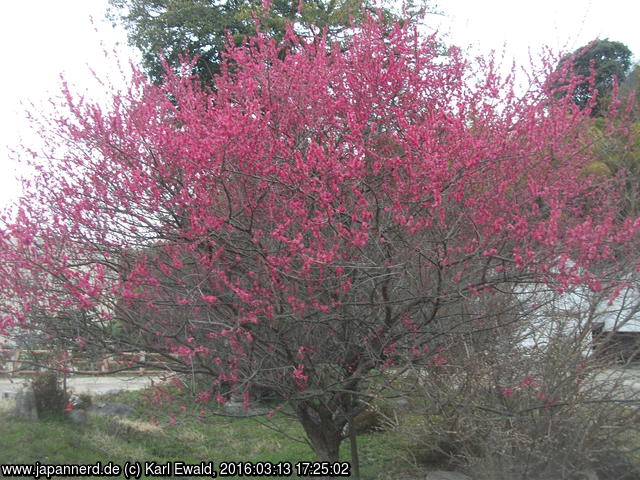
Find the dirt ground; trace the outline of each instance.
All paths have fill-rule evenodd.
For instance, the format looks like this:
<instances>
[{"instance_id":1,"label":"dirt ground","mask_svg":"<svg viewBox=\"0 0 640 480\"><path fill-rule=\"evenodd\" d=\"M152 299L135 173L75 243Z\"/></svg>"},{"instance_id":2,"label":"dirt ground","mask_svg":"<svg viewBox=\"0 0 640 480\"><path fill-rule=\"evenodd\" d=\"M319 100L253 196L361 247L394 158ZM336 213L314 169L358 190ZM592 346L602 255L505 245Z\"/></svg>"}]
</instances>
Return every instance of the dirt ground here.
<instances>
[{"instance_id":1,"label":"dirt ground","mask_svg":"<svg viewBox=\"0 0 640 480\"><path fill-rule=\"evenodd\" d=\"M96 395L128 390L138 390L146 387L150 385L152 381L159 382L159 377L150 377L142 375L134 376L70 376L67 380L67 388L71 391L78 394L85 393ZM0 377L0 397L8 398L14 395L25 383L29 381L29 377L10 378L8 377Z\"/></svg>"},{"instance_id":2,"label":"dirt ground","mask_svg":"<svg viewBox=\"0 0 640 480\"><path fill-rule=\"evenodd\" d=\"M67 388L71 391L78 394L83 393L98 395L123 391L138 390L150 386L152 382L163 382L159 376L132 375L128 376L113 376L70 376L67 380ZM604 390L609 385L620 383L624 384L625 397L636 399L640 396L640 364L636 363L631 366L606 369L595 376L595 380L602 384ZM0 398L10 398L28 381L30 377L11 378L3 375L0 379Z\"/></svg>"}]
</instances>

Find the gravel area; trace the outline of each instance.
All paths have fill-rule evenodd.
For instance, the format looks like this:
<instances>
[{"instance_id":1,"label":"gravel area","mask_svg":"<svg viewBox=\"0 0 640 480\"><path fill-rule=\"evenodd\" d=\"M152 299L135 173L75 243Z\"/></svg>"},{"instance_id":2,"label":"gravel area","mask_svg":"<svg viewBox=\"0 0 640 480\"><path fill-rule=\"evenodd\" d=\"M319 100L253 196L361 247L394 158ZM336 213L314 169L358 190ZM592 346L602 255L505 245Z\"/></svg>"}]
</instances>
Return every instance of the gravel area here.
<instances>
[{"instance_id":1,"label":"gravel area","mask_svg":"<svg viewBox=\"0 0 640 480\"><path fill-rule=\"evenodd\" d=\"M134 376L70 376L67 380L67 388L77 394L86 393L93 395L97 395L109 393L115 393L120 391L137 390L147 387L154 381L158 382L161 381L159 377L150 377L142 375ZM0 396L7 398L12 396L30 379L25 377L17 378L1 377L0 380Z\"/></svg>"}]
</instances>

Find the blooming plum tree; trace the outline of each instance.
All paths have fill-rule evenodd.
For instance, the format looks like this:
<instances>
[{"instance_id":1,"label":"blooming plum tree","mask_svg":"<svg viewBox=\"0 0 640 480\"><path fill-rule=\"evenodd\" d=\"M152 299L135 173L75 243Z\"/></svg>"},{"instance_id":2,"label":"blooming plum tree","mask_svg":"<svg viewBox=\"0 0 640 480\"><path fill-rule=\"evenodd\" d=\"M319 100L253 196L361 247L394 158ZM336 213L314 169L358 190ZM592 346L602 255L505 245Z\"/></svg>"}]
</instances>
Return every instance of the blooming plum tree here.
<instances>
[{"instance_id":1,"label":"blooming plum tree","mask_svg":"<svg viewBox=\"0 0 640 480\"><path fill-rule=\"evenodd\" d=\"M180 76L169 71L162 85L152 85L139 73L128 91L117 95L108 109L66 91L58 117L45 122L42 133L49 149L33 154L34 176L3 233L2 288L21 299L4 305L3 326L15 324L39 328L56 337L113 350L132 348L161 353L178 371L196 373L201 379L198 401L225 401L232 392L249 397L251 389L268 386L291 405L319 459L335 460L350 421L372 394L372 377L414 361L441 366L447 357L428 348L442 326L481 321L492 313L473 306L478 293L511 292L518 283L546 283L560 290L579 284L602 288L594 264L615 264L621 247L635 238L638 221L619 218L615 179L584 173L592 158L588 132L589 114L577 108L569 95L551 95L543 78L523 95L515 95L512 79L500 77L492 61L469 62L454 47L444 54L436 36L422 37L411 24L389 27L370 21L348 41L348 48L334 48L320 40L307 43L290 34L285 47L265 38L255 38L249 47L232 47L227 54L234 68L224 67L212 90L203 89L186 64Z\"/></svg>"}]
</instances>

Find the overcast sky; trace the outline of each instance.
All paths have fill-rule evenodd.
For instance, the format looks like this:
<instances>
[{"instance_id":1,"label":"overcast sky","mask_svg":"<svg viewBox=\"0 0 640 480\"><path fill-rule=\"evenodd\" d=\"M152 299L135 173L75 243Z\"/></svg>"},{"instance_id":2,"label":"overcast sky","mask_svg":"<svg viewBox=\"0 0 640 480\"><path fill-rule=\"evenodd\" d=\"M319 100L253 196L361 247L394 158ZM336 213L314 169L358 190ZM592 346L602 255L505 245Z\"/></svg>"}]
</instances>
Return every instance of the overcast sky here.
<instances>
[{"instance_id":1,"label":"overcast sky","mask_svg":"<svg viewBox=\"0 0 640 480\"><path fill-rule=\"evenodd\" d=\"M501 50L506 43L508 53L512 54L522 61L527 61L529 48L536 54L544 45L558 51L573 51L596 38L615 40L626 44L633 53L636 60L640 57L640 36L638 26L640 2L627 0L539 0L532 2L509 0L440 0L438 4L443 15L437 18L441 31L450 33L452 39L460 46L470 46L482 53L492 49Z\"/></svg>"},{"instance_id":2,"label":"overcast sky","mask_svg":"<svg viewBox=\"0 0 640 480\"><path fill-rule=\"evenodd\" d=\"M19 188L14 176L17 166L9 157L9 149L18 147L21 136L28 144L36 141L23 118L25 104L46 105L47 99L59 92L61 73L80 90L93 97L104 95L90 72L89 66L101 76L115 70L115 61L103 52L116 48L123 59L136 55L127 46L123 29L114 29L104 18L108 0L21 0L2 2L0 13L0 60L3 66L0 78L0 206L6 205L18 196ZM633 51L636 61L640 56L640 36L637 23L640 16L640 3L627 0L539 0L535 2L520 2L512 0L440 0L437 7L443 14L430 17L429 23L449 36L450 42L479 53L506 48L506 52L521 62L527 62L529 48L534 54L546 45L556 50L572 51L598 37L621 41Z\"/></svg>"}]
</instances>

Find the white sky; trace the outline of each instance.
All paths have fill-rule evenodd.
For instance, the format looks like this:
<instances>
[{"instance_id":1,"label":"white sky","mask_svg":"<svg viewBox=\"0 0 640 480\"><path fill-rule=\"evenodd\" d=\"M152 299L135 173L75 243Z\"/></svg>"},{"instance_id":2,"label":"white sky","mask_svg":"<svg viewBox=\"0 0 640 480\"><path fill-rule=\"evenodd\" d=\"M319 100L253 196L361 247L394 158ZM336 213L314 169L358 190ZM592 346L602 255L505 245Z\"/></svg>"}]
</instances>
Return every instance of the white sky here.
<instances>
[{"instance_id":1,"label":"white sky","mask_svg":"<svg viewBox=\"0 0 640 480\"><path fill-rule=\"evenodd\" d=\"M10 158L9 150L18 148L23 137L25 144L31 145L37 142L24 115L25 109L32 103L39 109L46 111L48 99L60 93L60 74L63 73L68 82L92 97L104 98L103 89L93 77L90 67L102 78L111 73L115 81L121 76L112 54L105 58L105 51L112 52L115 48L126 64L136 54L126 46L126 33L121 29L114 29L105 18L107 0L20 0L16 1L2 1L0 8L0 96L0 208L8 204L19 195L19 187L15 177L17 166Z\"/></svg>"},{"instance_id":2,"label":"white sky","mask_svg":"<svg viewBox=\"0 0 640 480\"><path fill-rule=\"evenodd\" d=\"M114 30L104 18L108 0L21 0L3 1L0 10L0 60L3 66L0 78L0 207L9 204L20 192L14 176L17 167L9 158L9 148L17 148L21 136L29 144L37 142L23 117L24 104L46 105L46 101L60 90L59 74L63 72L68 80L90 95L98 98L104 95L89 70L89 66L102 75L114 70L113 58L105 57L102 43L110 52L118 42L121 56L136 55L126 47L125 32L120 29ZM557 50L572 51L597 37L620 41L626 44L634 54L636 60L640 59L640 36L637 23L640 16L640 2L628 0L539 0L535 2L508 0L440 0L436 6L444 15L430 17L429 22L443 33L447 33L451 42L479 53L506 48L506 52L520 62L527 62L529 49L536 54L544 44Z\"/></svg>"},{"instance_id":3,"label":"white sky","mask_svg":"<svg viewBox=\"0 0 640 480\"><path fill-rule=\"evenodd\" d=\"M532 3L514 0L438 0L437 7L445 14L438 19L441 32L449 32L453 41L461 47L470 46L481 53L493 49L501 51L506 43L507 51L521 61L527 61L529 48L536 54L545 45L557 51L573 51L596 38L619 41L627 45L634 55L635 60L640 59L640 36L638 26L640 2L632 0L538 0Z\"/></svg>"}]
</instances>

